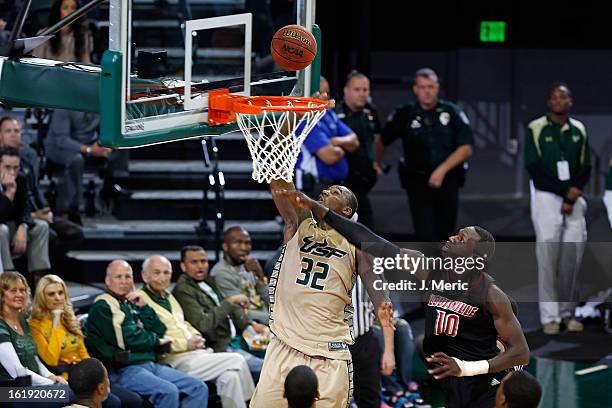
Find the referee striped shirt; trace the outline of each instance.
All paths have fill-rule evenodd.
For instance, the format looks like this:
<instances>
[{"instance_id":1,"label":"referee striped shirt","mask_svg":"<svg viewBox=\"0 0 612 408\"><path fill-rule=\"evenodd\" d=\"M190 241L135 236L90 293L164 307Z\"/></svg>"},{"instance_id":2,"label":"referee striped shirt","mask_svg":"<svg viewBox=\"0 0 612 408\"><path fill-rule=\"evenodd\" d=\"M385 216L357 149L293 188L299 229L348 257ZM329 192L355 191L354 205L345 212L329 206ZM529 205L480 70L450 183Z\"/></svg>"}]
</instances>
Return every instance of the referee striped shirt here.
<instances>
[{"instance_id":1,"label":"referee striped shirt","mask_svg":"<svg viewBox=\"0 0 612 408\"><path fill-rule=\"evenodd\" d=\"M373 325L374 315L374 307L368 296L364 286L359 276L358 276L356 280L354 288L352 292L352 304L354 308L353 323L353 333L355 340L369 331Z\"/></svg>"}]
</instances>

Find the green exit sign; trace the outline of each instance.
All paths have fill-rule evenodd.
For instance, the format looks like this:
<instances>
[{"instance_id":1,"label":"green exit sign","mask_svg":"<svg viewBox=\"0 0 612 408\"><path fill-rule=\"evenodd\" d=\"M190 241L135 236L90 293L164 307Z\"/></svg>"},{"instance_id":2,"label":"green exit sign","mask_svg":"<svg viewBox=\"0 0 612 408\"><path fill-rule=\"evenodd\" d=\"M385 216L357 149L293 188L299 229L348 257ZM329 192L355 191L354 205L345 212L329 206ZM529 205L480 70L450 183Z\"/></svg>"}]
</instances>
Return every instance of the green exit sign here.
<instances>
[{"instance_id":1,"label":"green exit sign","mask_svg":"<svg viewBox=\"0 0 612 408\"><path fill-rule=\"evenodd\" d=\"M491 42L502 43L506 41L506 31L507 23L503 21L480 21L480 42Z\"/></svg>"}]
</instances>

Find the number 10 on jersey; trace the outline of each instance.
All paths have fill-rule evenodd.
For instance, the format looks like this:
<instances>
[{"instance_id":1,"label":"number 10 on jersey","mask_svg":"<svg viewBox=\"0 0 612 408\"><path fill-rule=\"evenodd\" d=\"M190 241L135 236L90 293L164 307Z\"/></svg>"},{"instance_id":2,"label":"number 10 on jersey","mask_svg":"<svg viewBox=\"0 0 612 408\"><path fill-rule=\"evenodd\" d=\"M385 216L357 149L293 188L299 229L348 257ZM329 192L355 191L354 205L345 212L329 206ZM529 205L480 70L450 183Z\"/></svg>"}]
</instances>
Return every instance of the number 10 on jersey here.
<instances>
[{"instance_id":1,"label":"number 10 on jersey","mask_svg":"<svg viewBox=\"0 0 612 408\"><path fill-rule=\"evenodd\" d=\"M434 330L434 335L440 335L444 334L451 337L455 337L457 335L459 323L459 315L450 313L436 309L437 315Z\"/></svg>"}]
</instances>

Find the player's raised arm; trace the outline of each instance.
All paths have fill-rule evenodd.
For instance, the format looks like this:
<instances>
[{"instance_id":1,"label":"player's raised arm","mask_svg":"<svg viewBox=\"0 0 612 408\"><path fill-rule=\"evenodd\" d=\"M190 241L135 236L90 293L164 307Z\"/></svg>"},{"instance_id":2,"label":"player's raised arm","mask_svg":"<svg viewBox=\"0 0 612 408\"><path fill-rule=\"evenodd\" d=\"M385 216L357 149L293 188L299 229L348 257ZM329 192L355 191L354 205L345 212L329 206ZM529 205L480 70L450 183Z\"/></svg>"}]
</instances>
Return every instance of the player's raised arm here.
<instances>
[{"instance_id":1,"label":"player's raised arm","mask_svg":"<svg viewBox=\"0 0 612 408\"><path fill-rule=\"evenodd\" d=\"M311 217L310 211L299 206L293 201L289 199L287 195L282 193L288 191L295 191L296 189L294 184L281 179L282 180L272 180L270 184L270 188L274 202L285 224L284 235L284 243L287 243L295 234L301 222L305 219Z\"/></svg>"},{"instance_id":2,"label":"player's raised arm","mask_svg":"<svg viewBox=\"0 0 612 408\"><path fill-rule=\"evenodd\" d=\"M342 235L353 245L357 248L366 252L373 256L380 257L394 258L398 255L403 256L409 256L420 257L424 255L417 251L407 249L403 249L379 236L361 223L355 222L330 210L321 203L310 198L301 192L294 190L286 190L281 193L302 208L312 212L316 219L323 220L330 226ZM415 277L423 280L427 278L428 271L424 269L416 271ZM369 244L364 246L365 243Z\"/></svg>"},{"instance_id":3,"label":"player's raised arm","mask_svg":"<svg viewBox=\"0 0 612 408\"><path fill-rule=\"evenodd\" d=\"M488 295L487 304L487 310L491 313L498 335L507 346L506 350L489 360L489 372L497 372L517 366L528 364L530 353L528 345L519 322L514 313L508 296L500 289L495 285L491 285Z\"/></svg>"}]
</instances>

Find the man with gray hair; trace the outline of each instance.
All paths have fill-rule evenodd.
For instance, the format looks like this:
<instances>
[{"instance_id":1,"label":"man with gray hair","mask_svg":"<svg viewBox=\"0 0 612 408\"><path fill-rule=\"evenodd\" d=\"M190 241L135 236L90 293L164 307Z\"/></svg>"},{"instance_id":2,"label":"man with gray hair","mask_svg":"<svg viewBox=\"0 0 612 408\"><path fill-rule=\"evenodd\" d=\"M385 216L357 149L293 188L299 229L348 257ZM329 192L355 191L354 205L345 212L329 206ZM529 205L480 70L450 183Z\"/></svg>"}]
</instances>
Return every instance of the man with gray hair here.
<instances>
[{"instance_id":1,"label":"man with gray hair","mask_svg":"<svg viewBox=\"0 0 612 408\"><path fill-rule=\"evenodd\" d=\"M452 235L455 230L459 200L459 189L464 183L466 161L472 154L473 137L467 116L456 104L439 99L440 86L437 74L431 68L422 68L416 72L413 87L413 91L417 99L416 103L411 103L398 107L391 115L384 128L381 139L384 146L388 146L400 137L402 139L404 154L398 168L402 187L407 190L412 217L417 240L425 242L440 242ZM379 162L382 158L383 148L379 144L377 152Z\"/></svg>"},{"instance_id":2,"label":"man with gray hair","mask_svg":"<svg viewBox=\"0 0 612 408\"><path fill-rule=\"evenodd\" d=\"M85 329L87 349L91 355L107 363L110 368L109 377L112 384L116 384L139 394L148 399L157 408L195 408L208 407L208 388L204 382L165 365L156 363L157 355L169 352L172 339L165 337L166 327L159 319L153 309L144 302L142 293L135 291L132 268L126 261L117 259L108 265L105 280L107 291L96 298L90 309Z\"/></svg>"},{"instance_id":3,"label":"man with gray hair","mask_svg":"<svg viewBox=\"0 0 612 408\"><path fill-rule=\"evenodd\" d=\"M254 384L245 358L241 354L224 352L216 353L210 348L206 348L205 341L197 329L185 320L183 310L179 303L169 291L172 274L172 266L168 259L160 255L154 255L147 258L142 265L142 276L145 286L137 292L142 298L154 311L166 328L164 336L171 340L169 353L164 355L160 362L205 381L215 380L218 394L221 398L223 408L246 408L246 401L250 399L254 390Z\"/></svg>"}]
</instances>

